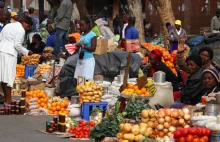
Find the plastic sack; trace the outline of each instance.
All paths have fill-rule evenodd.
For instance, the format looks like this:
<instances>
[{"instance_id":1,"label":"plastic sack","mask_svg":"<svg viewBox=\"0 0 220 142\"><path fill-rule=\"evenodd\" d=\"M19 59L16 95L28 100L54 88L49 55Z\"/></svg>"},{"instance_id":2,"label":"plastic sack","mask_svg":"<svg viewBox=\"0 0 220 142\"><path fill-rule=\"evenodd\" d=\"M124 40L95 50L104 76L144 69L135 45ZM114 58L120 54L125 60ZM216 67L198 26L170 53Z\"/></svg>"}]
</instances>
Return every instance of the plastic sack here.
<instances>
[{"instance_id":1,"label":"plastic sack","mask_svg":"<svg viewBox=\"0 0 220 142\"><path fill-rule=\"evenodd\" d=\"M187 46L188 45L191 47L195 47L203 42L205 38L204 36L198 36L196 37L191 39L187 42Z\"/></svg>"}]
</instances>

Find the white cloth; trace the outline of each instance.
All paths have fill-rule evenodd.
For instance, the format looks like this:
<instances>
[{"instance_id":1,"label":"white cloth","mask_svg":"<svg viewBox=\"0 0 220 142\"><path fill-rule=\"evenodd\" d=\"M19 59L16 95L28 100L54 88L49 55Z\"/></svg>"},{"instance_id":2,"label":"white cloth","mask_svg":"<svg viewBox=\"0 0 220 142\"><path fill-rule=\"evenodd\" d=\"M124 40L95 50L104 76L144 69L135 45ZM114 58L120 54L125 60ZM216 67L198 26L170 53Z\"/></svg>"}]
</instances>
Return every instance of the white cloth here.
<instances>
[{"instance_id":1,"label":"white cloth","mask_svg":"<svg viewBox=\"0 0 220 142\"><path fill-rule=\"evenodd\" d=\"M147 29L147 30L151 28L151 23L149 23L145 25L145 29Z\"/></svg>"},{"instance_id":2,"label":"white cloth","mask_svg":"<svg viewBox=\"0 0 220 142\"><path fill-rule=\"evenodd\" d=\"M7 83L7 84L9 87L13 87L14 80L16 75L16 71L17 57L14 56L6 53L0 52L0 82Z\"/></svg>"},{"instance_id":3,"label":"white cloth","mask_svg":"<svg viewBox=\"0 0 220 142\"><path fill-rule=\"evenodd\" d=\"M179 32L177 29L176 31L178 35L180 35L182 31L182 28L180 28Z\"/></svg>"},{"instance_id":4,"label":"white cloth","mask_svg":"<svg viewBox=\"0 0 220 142\"><path fill-rule=\"evenodd\" d=\"M84 59L82 60L78 59L75 71L74 79L75 78L79 77L77 76L85 77L87 81L88 80L93 80L94 72L95 65L95 61L94 58L86 58L88 59Z\"/></svg>"},{"instance_id":5,"label":"white cloth","mask_svg":"<svg viewBox=\"0 0 220 142\"><path fill-rule=\"evenodd\" d=\"M17 22L16 23L12 23L8 24L5 26L0 34L0 52L6 53L11 55L15 57L17 57L18 53L19 52L23 54L24 55L28 55L28 50L22 46L23 40L24 42L25 31L21 24L22 23Z\"/></svg>"},{"instance_id":6,"label":"white cloth","mask_svg":"<svg viewBox=\"0 0 220 142\"><path fill-rule=\"evenodd\" d=\"M122 30L122 38L125 38L125 30L128 24L127 22L125 25L124 23L124 26Z\"/></svg>"}]
</instances>

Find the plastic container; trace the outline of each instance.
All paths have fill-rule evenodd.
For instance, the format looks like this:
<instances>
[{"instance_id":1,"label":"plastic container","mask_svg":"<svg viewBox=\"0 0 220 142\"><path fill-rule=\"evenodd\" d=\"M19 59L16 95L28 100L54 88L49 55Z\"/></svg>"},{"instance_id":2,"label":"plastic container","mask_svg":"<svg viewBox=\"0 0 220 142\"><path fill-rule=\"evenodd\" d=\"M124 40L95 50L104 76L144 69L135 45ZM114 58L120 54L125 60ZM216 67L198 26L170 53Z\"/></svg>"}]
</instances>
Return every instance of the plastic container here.
<instances>
[{"instance_id":1,"label":"plastic container","mask_svg":"<svg viewBox=\"0 0 220 142\"><path fill-rule=\"evenodd\" d=\"M32 77L33 76L36 69L37 69L38 65L26 65L25 68L25 76L26 80L28 77Z\"/></svg>"},{"instance_id":2,"label":"plastic container","mask_svg":"<svg viewBox=\"0 0 220 142\"><path fill-rule=\"evenodd\" d=\"M87 120L85 121L89 121L90 117L90 113L93 109L97 107L103 110L103 114L105 114L108 104L107 102L101 102L99 103L83 103L81 106L81 115L82 119Z\"/></svg>"},{"instance_id":3,"label":"plastic container","mask_svg":"<svg viewBox=\"0 0 220 142\"><path fill-rule=\"evenodd\" d=\"M213 132L211 135L211 142L220 142L220 132Z\"/></svg>"}]
</instances>

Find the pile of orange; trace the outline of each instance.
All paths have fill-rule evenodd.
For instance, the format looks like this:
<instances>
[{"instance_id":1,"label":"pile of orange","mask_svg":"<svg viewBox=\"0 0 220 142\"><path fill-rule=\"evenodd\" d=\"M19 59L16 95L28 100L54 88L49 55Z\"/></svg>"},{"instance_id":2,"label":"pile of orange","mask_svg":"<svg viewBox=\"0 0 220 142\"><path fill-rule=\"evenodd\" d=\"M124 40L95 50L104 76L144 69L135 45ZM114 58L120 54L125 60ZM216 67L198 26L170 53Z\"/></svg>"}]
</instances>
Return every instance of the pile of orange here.
<instances>
[{"instance_id":1,"label":"pile of orange","mask_svg":"<svg viewBox=\"0 0 220 142\"><path fill-rule=\"evenodd\" d=\"M163 56L162 60L171 70L174 74L178 74L177 73L174 67L174 61L176 57L177 52L176 50L171 53L173 54L171 54L162 47L158 45L154 45L147 43L142 43L143 46L150 51L157 49L158 49L163 52ZM145 58L143 59L147 61L148 59L149 58Z\"/></svg>"},{"instance_id":2,"label":"pile of orange","mask_svg":"<svg viewBox=\"0 0 220 142\"><path fill-rule=\"evenodd\" d=\"M54 115L60 114L64 114L68 115L69 114L69 110L67 110L67 109L69 102L68 98L59 99L53 100L53 98L50 98L49 101L48 106L48 110L49 114L56 114ZM52 100L54 101L51 101Z\"/></svg>"},{"instance_id":3,"label":"pile of orange","mask_svg":"<svg viewBox=\"0 0 220 142\"><path fill-rule=\"evenodd\" d=\"M38 104L38 108L43 108L47 109L48 98L44 90L33 90L35 91L30 91L26 92L26 95L28 99L26 100L29 100L33 98L37 98L38 100L37 99Z\"/></svg>"},{"instance_id":4,"label":"pile of orange","mask_svg":"<svg viewBox=\"0 0 220 142\"><path fill-rule=\"evenodd\" d=\"M127 88L122 91L122 94L127 95L133 95L146 96L150 96L150 93L146 90L148 89L144 88L139 89L138 86L131 83L129 83Z\"/></svg>"},{"instance_id":5,"label":"pile of orange","mask_svg":"<svg viewBox=\"0 0 220 142\"><path fill-rule=\"evenodd\" d=\"M26 66L22 65L17 64L16 67L16 76L19 77L24 77L25 75L25 67Z\"/></svg>"},{"instance_id":6,"label":"pile of orange","mask_svg":"<svg viewBox=\"0 0 220 142\"><path fill-rule=\"evenodd\" d=\"M68 35L70 36L68 37L74 37L76 39L76 43L78 43L80 39L80 34L78 33L73 33Z\"/></svg>"}]
</instances>

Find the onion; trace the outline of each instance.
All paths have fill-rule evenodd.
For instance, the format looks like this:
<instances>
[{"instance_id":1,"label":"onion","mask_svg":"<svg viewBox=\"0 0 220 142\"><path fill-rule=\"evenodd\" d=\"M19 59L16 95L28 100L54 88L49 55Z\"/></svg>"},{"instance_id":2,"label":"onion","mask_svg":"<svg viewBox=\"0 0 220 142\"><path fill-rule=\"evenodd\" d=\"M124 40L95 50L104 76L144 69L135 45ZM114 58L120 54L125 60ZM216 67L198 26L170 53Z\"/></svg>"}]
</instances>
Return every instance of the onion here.
<instances>
[{"instance_id":1,"label":"onion","mask_svg":"<svg viewBox=\"0 0 220 142\"><path fill-rule=\"evenodd\" d=\"M189 114L189 109L188 108L184 108L183 110L184 114Z\"/></svg>"},{"instance_id":2,"label":"onion","mask_svg":"<svg viewBox=\"0 0 220 142\"><path fill-rule=\"evenodd\" d=\"M155 122L156 120L156 118L151 118L149 121Z\"/></svg>"},{"instance_id":3,"label":"onion","mask_svg":"<svg viewBox=\"0 0 220 142\"><path fill-rule=\"evenodd\" d=\"M174 136L173 135L172 131L171 133L170 131L167 135L170 137Z\"/></svg>"},{"instance_id":4,"label":"onion","mask_svg":"<svg viewBox=\"0 0 220 142\"><path fill-rule=\"evenodd\" d=\"M170 127L170 123L166 122L164 124L164 128L168 128L167 129Z\"/></svg>"},{"instance_id":5,"label":"onion","mask_svg":"<svg viewBox=\"0 0 220 142\"><path fill-rule=\"evenodd\" d=\"M184 119L188 121L189 119L190 121L190 114L185 114L184 117Z\"/></svg>"},{"instance_id":6,"label":"onion","mask_svg":"<svg viewBox=\"0 0 220 142\"><path fill-rule=\"evenodd\" d=\"M172 126L170 126L169 131L171 132L175 132L176 131L176 127Z\"/></svg>"},{"instance_id":7,"label":"onion","mask_svg":"<svg viewBox=\"0 0 220 142\"><path fill-rule=\"evenodd\" d=\"M185 124L185 120L183 119L179 119L179 125L184 126Z\"/></svg>"},{"instance_id":8,"label":"onion","mask_svg":"<svg viewBox=\"0 0 220 142\"><path fill-rule=\"evenodd\" d=\"M163 118L165 117L165 113L164 110L159 110L158 113L158 117Z\"/></svg>"},{"instance_id":9,"label":"onion","mask_svg":"<svg viewBox=\"0 0 220 142\"><path fill-rule=\"evenodd\" d=\"M163 118L159 118L158 122L161 124L163 124L165 121L165 119Z\"/></svg>"},{"instance_id":10,"label":"onion","mask_svg":"<svg viewBox=\"0 0 220 142\"><path fill-rule=\"evenodd\" d=\"M166 135L169 131L168 129L163 129L163 131Z\"/></svg>"},{"instance_id":11,"label":"onion","mask_svg":"<svg viewBox=\"0 0 220 142\"><path fill-rule=\"evenodd\" d=\"M184 128L189 128L190 126L189 125L185 125Z\"/></svg>"},{"instance_id":12,"label":"onion","mask_svg":"<svg viewBox=\"0 0 220 142\"><path fill-rule=\"evenodd\" d=\"M158 124L157 127L158 130L163 130L163 128L164 128L162 124Z\"/></svg>"},{"instance_id":13,"label":"onion","mask_svg":"<svg viewBox=\"0 0 220 142\"><path fill-rule=\"evenodd\" d=\"M183 118L184 117L184 113L181 109L179 113L180 118Z\"/></svg>"},{"instance_id":14,"label":"onion","mask_svg":"<svg viewBox=\"0 0 220 142\"><path fill-rule=\"evenodd\" d=\"M172 117L177 118L179 118L179 111L178 110L174 110L172 113Z\"/></svg>"},{"instance_id":15,"label":"onion","mask_svg":"<svg viewBox=\"0 0 220 142\"><path fill-rule=\"evenodd\" d=\"M170 116L166 116L165 119L166 122L171 122L171 117Z\"/></svg>"},{"instance_id":16,"label":"onion","mask_svg":"<svg viewBox=\"0 0 220 142\"><path fill-rule=\"evenodd\" d=\"M173 120L171 123L172 126L178 126L178 121L177 120Z\"/></svg>"},{"instance_id":17,"label":"onion","mask_svg":"<svg viewBox=\"0 0 220 142\"><path fill-rule=\"evenodd\" d=\"M166 135L162 132L160 132L157 134L161 137L164 137Z\"/></svg>"},{"instance_id":18,"label":"onion","mask_svg":"<svg viewBox=\"0 0 220 142\"><path fill-rule=\"evenodd\" d=\"M171 114L171 110L170 109L166 109L165 111L165 115L168 116L172 115Z\"/></svg>"},{"instance_id":19,"label":"onion","mask_svg":"<svg viewBox=\"0 0 220 142\"><path fill-rule=\"evenodd\" d=\"M150 121L149 120L147 124L148 126L149 127L153 127L154 123Z\"/></svg>"}]
</instances>

